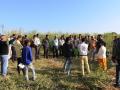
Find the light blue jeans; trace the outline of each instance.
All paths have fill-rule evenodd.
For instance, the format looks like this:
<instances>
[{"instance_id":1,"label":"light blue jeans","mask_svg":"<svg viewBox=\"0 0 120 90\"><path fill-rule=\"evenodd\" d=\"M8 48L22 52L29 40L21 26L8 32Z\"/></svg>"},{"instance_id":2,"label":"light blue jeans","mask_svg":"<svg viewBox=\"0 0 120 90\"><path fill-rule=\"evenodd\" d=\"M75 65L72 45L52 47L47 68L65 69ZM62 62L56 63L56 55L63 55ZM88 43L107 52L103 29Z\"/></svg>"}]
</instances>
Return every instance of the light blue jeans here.
<instances>
[{"instance_id":1,"label":"light blue jeans","mask_svg":"<svg viewBox=\"0 0 120 90\"><path fill-rule=\"evenodd\" d=\"M1 67L1 74L4 76L8 75L7 74L8 62L8 55L0 55Z\"/></svg>"}]
</instances>

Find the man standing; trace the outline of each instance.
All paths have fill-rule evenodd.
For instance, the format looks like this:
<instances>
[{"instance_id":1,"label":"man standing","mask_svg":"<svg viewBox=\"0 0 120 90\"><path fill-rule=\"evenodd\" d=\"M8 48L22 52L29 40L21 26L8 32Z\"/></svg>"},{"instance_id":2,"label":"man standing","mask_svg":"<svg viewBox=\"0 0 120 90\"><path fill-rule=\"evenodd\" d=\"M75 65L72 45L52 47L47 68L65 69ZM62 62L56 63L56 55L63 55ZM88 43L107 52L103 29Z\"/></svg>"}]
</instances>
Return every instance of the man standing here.
<instances>
[{"instance_id":1,"label":"man standing","mask_svg":"<svg viewBox=\"0 0 120 90\"><path fill-rule=\"evenodd\" d=\"M49 46L49 35L46 35L45 39L43 39L43 44L44 54L44 58L48 58L48 54Z\"/></svg>"},{"instance_id":2,"label":"man standing","mask_svg":"<svg viewBox=\"0 0 120 90\"><path fill-rule=\"evenodd\" d=\"M80 55L81 66L82 72L83 77L85 74L84 69L85 71L84 65L86 65L87 72L90 73L90 70L88 62L88 44L84 41L86 41L85 38L82 38L81 42L82 40L82 43L78 45L78 47Z\"/></svg>"},{"instance_id":3,"label":"man standing","mask_svg":"<svg viewBox=\"0 0 120 90\"><path fill-rule=\"evenodd\" d=\"M112 56L112 60L115 64L116 62L116 82L115 87L120 87L120 38L117 38L113 40L113 45Z\"/></svg>"},{"instance_id":4,"label":"man standing","mask_svg":"<svg viewBox=\"0 0 120 90\"><path fill-rule=\"evenodd\" d=\"M34 39L35 51L35 59L39 59L40 49L40 47L41 43L39 38L39 34L36 34Z\"/></svg>"},{"instance_id":5,"label":"man standing","mask_svg":"<svg viewBox=\"0 0 120 90\"><path fill-rule=\"evenodd\" d=\"M55 35L53 42L53 58L58 57L58 46L59 42L58 44L58 39Z\"/></svg>"}]
</instances>

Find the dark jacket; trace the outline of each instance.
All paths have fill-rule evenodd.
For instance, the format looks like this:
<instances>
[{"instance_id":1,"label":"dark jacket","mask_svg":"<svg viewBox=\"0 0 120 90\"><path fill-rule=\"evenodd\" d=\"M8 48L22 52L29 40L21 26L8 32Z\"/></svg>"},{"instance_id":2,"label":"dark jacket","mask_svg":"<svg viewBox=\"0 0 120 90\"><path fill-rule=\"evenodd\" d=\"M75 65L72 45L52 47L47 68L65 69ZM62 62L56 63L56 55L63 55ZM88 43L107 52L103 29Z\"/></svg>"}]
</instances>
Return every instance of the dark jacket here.
<instances>
[{"instance_id":1,"label":"dark jacket","mask_svg":"<svg viewBox=\"0 0 120 90\"><path fill-rule=\"evenodd\" d=\"M73 50L72 48L72 44L64 43L63 48L63 53L64 57L72 57L72 51L73 53L72 49Z\"/></svg>"},{"instance_id":2,"label":"dark jacket","mask_svg":"<svg viewBox=\"0 0 120 90\"><path fill-rule=\"evenodd\" d=\"M0 41L0 55L8 55L8 51L9 51L7 42Z\"/></svg>"},{"instance_id":3,"label":"dark jacket","mask_svg":"<svg viewBox=\"0 0 120 90\"><path fill-rule=\"evenodd\" d=\"M117 61L120 65L120 38L118 38L113 41L112 56L112 59L117 60Z\"/></svg>"}]
</instances>

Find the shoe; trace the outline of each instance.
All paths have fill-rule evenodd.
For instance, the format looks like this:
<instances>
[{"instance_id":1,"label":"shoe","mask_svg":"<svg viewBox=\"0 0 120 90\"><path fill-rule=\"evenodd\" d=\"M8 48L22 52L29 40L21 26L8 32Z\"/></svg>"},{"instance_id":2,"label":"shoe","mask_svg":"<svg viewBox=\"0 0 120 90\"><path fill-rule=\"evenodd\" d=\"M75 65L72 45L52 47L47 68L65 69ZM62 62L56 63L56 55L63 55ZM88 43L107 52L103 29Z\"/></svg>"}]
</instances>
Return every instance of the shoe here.
<instances>
[{"instance_id":1,"label":"shoe","mask_svg":"<svg viewBox=\"0 0 120 90\"><path fill-rule=\"evenodd\" d=\"M33 81L35 81L37 77L35 77L37 76L33 77Z\"/></svg>"}]
</instances>

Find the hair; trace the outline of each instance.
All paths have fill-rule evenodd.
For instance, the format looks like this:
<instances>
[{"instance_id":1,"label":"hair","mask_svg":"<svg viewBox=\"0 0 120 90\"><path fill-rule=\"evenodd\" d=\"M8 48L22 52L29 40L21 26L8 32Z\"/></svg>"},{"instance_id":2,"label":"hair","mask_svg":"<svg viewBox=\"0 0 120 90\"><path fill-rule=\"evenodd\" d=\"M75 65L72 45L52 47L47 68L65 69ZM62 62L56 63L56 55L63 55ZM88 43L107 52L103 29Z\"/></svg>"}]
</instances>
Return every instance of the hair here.
<instances>
[{"instance_id":1,"label":"hair","mask_svg":"<svg viewBox=\"0 0 120 90\"><path fill-rule=\"evenodd\" d=\"M36 36L38 37L39 35L37 32Z\"/></svg>"},{"instance_id":2,"label":"hair","mask_svg":"<svg viewBox=\"0 0 120 90\"><path fill-rule=\"evenodd\" d=\"M22 37L23 36L19 35L18 34L17 39L22 38Z\"/></svg>"},{"instance_id":3,"label":"hair","mask_svg":"<svg viewBox=\"0 0 120 90\"><path fill-rule=\"evenodd\" d=\"M23 36L26 38L27 38L27 35Z\"/></svg>"},{"instance_id":4,"label":"hair","mask_svg":"<svg viewBox=\"0 0 120 90\"><path fill-rule=\"evenodd\" d=\"M67 44L70 39L70 37L67 37L65 41Z\"/></svg>"},{"instance_id":5,"label":"hair","mask_svg":"<svg viewBox=\"0 0 120 90\"><path fill-rule=\"evenodd\" d=\"M81 41L84 42L85 42L86 38L82 38Z\"/></svg>"},{"instance_id":6,"label":"hair","mask_svg":"<svg viewBox=\"0 0 120 90\"><path fill-rule=\"evenodd\" d=\"M25 40L24 45L27 46L30 41L31 40Z\"/></svg>"}]
</instances>

